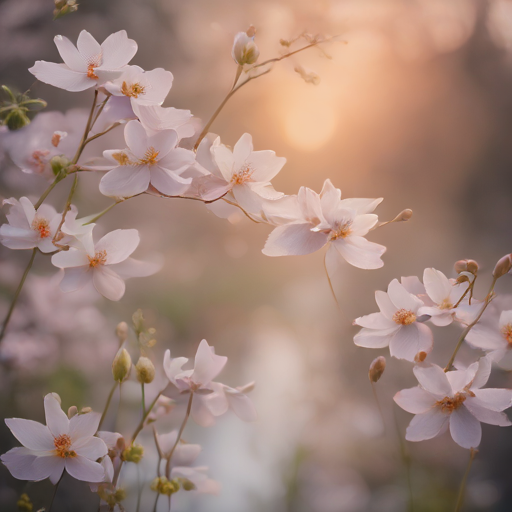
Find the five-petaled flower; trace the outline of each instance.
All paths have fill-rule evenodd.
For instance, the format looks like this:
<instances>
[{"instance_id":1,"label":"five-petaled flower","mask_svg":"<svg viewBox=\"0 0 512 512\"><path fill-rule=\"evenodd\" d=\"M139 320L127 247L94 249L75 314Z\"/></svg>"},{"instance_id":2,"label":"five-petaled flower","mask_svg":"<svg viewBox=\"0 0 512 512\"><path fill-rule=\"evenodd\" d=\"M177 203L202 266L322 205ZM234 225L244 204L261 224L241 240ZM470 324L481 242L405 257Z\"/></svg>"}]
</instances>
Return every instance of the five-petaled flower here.
<instances>
[{"instance_id":1,"label":"five-petaled flower","mask_svg":"<svg viewBox=\"0 0 512 512\"><path fill-rule=\"evenodd\" d=\"M1 456L1 460L15 478L25 480L38 481L48 478L55 484L59 481L64 470L76 479L88 482L101 482L104 478L104 469L96 460L106 455L108 450L104 441L94 436L97 430L100 419L100 414L92 412L85 414L78 414L69 419L62 410L58 395L51 393L44 397L46 425L30 420L15 418L4 420L13 434L23 446L12 449Z\"/></svg>"}]
</instances>

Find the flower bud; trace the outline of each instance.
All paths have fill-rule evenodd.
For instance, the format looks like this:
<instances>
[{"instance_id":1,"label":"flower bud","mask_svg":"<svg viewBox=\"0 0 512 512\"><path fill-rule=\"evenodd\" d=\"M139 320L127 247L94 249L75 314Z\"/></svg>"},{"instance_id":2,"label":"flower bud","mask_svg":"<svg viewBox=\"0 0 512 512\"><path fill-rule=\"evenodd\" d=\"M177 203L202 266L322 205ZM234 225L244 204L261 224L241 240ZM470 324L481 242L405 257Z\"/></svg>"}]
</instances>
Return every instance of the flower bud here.
<instances>
[{"instance_id":1,"label":"flower bud","mask_svg":"<svg viewBox=\"0 0 512 512\"><path fill-rule=\"evenodd\" d=\"M83 407L80 411L80 415L88 414L88 413L92 412L92 408L90 407Z\"/></svg>"},{"instance_id":2,"label":"flower bud","mask_svg":"<svg viewBox=\"0 0 512 512\"><path fill-rule=\"evenodd\" d=\"M114 380L120 383L127 379L131 370L132 362L131 358L127 350L121 347L117 353L112 364L112 372Z\"/></svg>"},{"instance_id":3,"label":"flower bud","mask_svg":"<svg viewBox=\"0 0 512 512\"><path fill-rule=\"evenodd\" d=\"M154 380L155 376L155 368L153 364L149 358L141 356L135 366L137 375L137 379L140 383L145 384L149 384Z\"/></svg>"},{"instance_id":4,"label":"flower bud","mask_svg":"<svg viewBox=\"0 0 512 512\"><path fill-rule=\"evenodd\" d=\"M476 275L478 271L479 267L478 263L474 260L468 259L464 259L466 260L460 260L455 263L454 268L457 273L465 272L469 272L474 275Z\"/></svg>"},{"instance_id":5,"label":"flower bud","mask_svg":"<svg viewBox=\"0 0 512 512\"><path fill-rule=\"evenodd\" d=\"M120 322L116 327L116 336L118 337L119 341L121 344L127 339L128 335L128 326L126 322Z\"/></svg>"},{"instance_id":6,"label":"flower bud","mask_svg":"<svg viewBox=\"0 0 512 512\"><path fill-rule=\"evenodd\" d=\"M180 487L179 482L175 479L169 481L165 476L161 476L163 477L158 477L154 479L151 485L151 489L157 493L169 496L179 491Z\"/></svg>"},{"instance_id":7,"label":"flower bud","mask_svg":"<svg viewBox=\"0 0 512 512\"><path fill-rule=\"evenodd\" d=\"M12 131L18 130L18 129L22 128L30 123L30 120L27 115L25 110L21 108L12 108L7 114L4 119L4 124Z\"/></svg>"},{"instance_id":8,"label":"flower bud","mask_svg":"<svg viewBox=\"0 0 512 512\"><path fill-rule=\"evenodd\" d=\"M121 457L123 461L130 462L139 463L143 457L144 451L143 447L138 444L133 444L124 450Z\"/></svg>"},{"instance_id":9,"label":"flower bud","mask_svg":"<svg viewBox=\"0 0 512 512\"><path fill-rule=\"evenodd\" d=\"M23 493L17 502L17 506L18 512L32 512L33 510L33 505L29 497L26 493Z\"/></svg>"},{"instance_id":10,"label":"flower bud","mask_svg":"<svg viewBox=\"0 0 512 512\"><path fill-rule=\"evenodd\" d=\"M78 5L75 0L55 0L55 9L53 13L54 15L54 20L55 20L67 14L77 11Z\"/></svg>"},{"instance_id":11,"label":"flower bud","mask_svg":"<svg viewBox=\"0 0 512 512\"><path fill-rule=\"evenodd\" d=\"M145 330L144 320L143 315L142 309L138 309L132 316L133 327L136 332L140 333Z\"/></svg>"},{"instance_id":12,"label":"flower bud","mask_svg":"<svg viewBox=\"0 0 512 512\"><path fill-rule=\"evenodd\" d=\"M70 166L70 162L64 155L58 155L51 158L50 163L53 173L56 177L63 173L67 172L67 168Z\"/></svg>"},{"instance_id":13,"label":"flower bud","mask_svg":"<svg viewBox=\"0 0 512 512\"><path fill-rule=\"evenodd\" d=\"M493 278L497 279L508 273L512 267L512 254L507 254L500 259L497 263L494 269L493 274Z\"/></svg>"},{"instance_id":14,"label":"flower bud","mask_svg":"<svg viewBox=\"0 0 512 512\"><path fill-rule=\"evenodd\" d=\"M371 382L376 383L380 379L384 372L386 365L386 360L384 356L380 356L375 359L372 362L369 369L369 378Z\"/></svg>"},{"instance_id":15,"label":"flower bud","mask_svg":"<svg viewBox=\"0 0 512 512\"><path fill-rule=\"evenodd\" d=\"M78 410L76 406L71 406L68 410L68 418L70 419L74 416L78 414Z\"/></svg>"},{"instance_id":16,"label":"flower bud","mask_svg":"<svg viewBox=\"0 0 512 512\"><path fill-rule=\"evenodd\" d=\"M196 486L193 482L188 479L184 478L180 478L180 482L183 489L183 490L188 491L196 490Z\"/></svg>"},{"instance_id":17,"label":"flower bud","mask_svg":"<svg viewBox=\"0 0 512 512\"><path fill-rule=\"evenodd\" d=\"M259 56L259 50L254 41L255 30L254 27L250 27L247 32L240 32L235 36L234 43L232 50L232 56L236 63L242 66L246 64L252 64L256 62Z\"/></svg>"}]
</instances>

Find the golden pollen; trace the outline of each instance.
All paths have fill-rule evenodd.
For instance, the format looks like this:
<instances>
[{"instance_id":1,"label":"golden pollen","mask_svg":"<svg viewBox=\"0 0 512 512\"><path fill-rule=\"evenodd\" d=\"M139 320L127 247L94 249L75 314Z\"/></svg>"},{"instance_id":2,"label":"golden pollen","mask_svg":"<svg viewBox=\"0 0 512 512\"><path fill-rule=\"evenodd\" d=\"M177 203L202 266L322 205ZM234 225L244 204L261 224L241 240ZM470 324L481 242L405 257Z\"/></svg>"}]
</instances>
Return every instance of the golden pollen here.
<instances>
[{"instance_id":1,"label":"golden pollen","mask_svg":"<svg viewBox=\"0 0 512 512\"><path fill-rule=\"evenodd\" d=\"M94 268L98 266L106 264L107 258L107 254L106 250L101 250L103 251L96 252L93 258L92 258L88 256L90 268Z\"/></svg>"},{"instance_id":2,"label":"golden pollen","mask_svg":"<svg viewBox=\"0 0 512 512\"><path fill-rule=\"evenodd\" d=\"M44 159L50 152L47 150L35 150L32 154L32 159L35 164L37 167L37 172L41 173L44 172L46 162Z\"/></svg>"},{"instance_id":3,"label":"golden pollen","mask_svg":"<svg viewBox=\"0 0 512 512\"><path fill-rule=\"evenodd\" d=\"M64 434L54 439L54 443L56 450L57 456L64 458L70 458L78 456L75 451L71 450L71 438L67 435Z\"/></svg>"},{"instance_id":4,"label":"golden pollen","mask_svg":"<svg viewBox=\"0 0 512 512\"><path fill-rule=\"evenodd\" d=\"M138 96L145 93L145 87L142 85L138 83L134 83L129 85L124 81L121 88L121 92L126 96L131 97L138 98Z\"/></svg>"},{"instance_id":5,"label":"golden pollen","mask_svg":"<svg viewBox=\"0 0 512 512\"><path fill-rule=\"evenodd\" d=\"M244 168L233 174L230 181L235 185L240 185L250 180L251 174L252 176L253 170L249 167L248 166Z\"/></svg>"},{"instance_id":6,"label":"golden pollen","mask_svg":"<svg viewBox=\"0 0 512 512\"><path fill-rule=\"evenodd\" d=\"M127 165L131 163L127 154L123 152L116 152L118 153L113 153L112 156L120 165Z\"/></svg>"},{"instance_id":7,"label":"golden pollen","mask_svg":"<svg viewBox=\"0 0 512 512\"><path fill-rule=\"evenodd\" d=\"M443 310L447 309L451 309L453 308L453 304L451 303L449 299L444 299L440 305L439 303L439 308Z\"/></svg>"},{"instance_id":8,"label":"golden pollen","mask_svg":"<svg viewBox=\"0 0 512 512\"><path fill-rule=\"evenodd\" d=\"M151 165L156 164L158 155L159 155L159 151L156 151L154 147L149 147L146 151L143 158L138 161L137 164L142 165L140 164L144 164Z\"/></svg>"},{"instance_id":9,"label":"golden pollen","mask_svg":"<svg viewBox=\"0 0 512 512\"><path fill-rule=\"evenodd\" d=\"M400 325L409 325L416 321L416 316L412 311L404 309L400 309L394 314L392 318L394 322Z\"/></svg>"},{"instance_id":10,"label":"golden pollen","mask_svg":"<svg viewBox=\"0 0 512 512\"><path fill-rule=\"evenodd\" d=\"M503 336L508 343L508 344L512 346L512 324L509 323L504 326L501 331Z\"/></svg>"},{"instance_id":11,"label":"golden pollen","mask_svg":"<svg viewBox=\"0 0 512 512\"><path fill-rule=\"evenodd\" d=\"M49 224L47 220L36 215L33 221L32 222L31 227L34 231L38 232L41 239L46 238L50 236L50 229Z\"/></svg>"},{"instance_id":12,"label":"golden pollen","mask_svg":"<svg viewBox=\"0 0 512 512\"><path fill-rule=\"evenodd\" d=\"M329 241L333 241L341 238L342 239L346 238L352 232L351 228L352 222L351 220L346 222L340 223L336 223L336 227L329 234Z\"/></svg>"},{"instance_id":13,"label":"golden pollen","mask_svg":"<svg viewBox=\"0 0 512 512\"><path fill-rule=\"evenodd\" d=\"M444 412L451 413L462 405L466 399L466 393L458 393L453 397L446 397L436 402L435 406L440 406L443 413Z\"/></svg>"},{"instance_id":14,"label":"golden pollen","mask_svg":"<svg viewBox=\"0 0 512 512\"><path fill-rule=\"evenodd\" d=\"M87 77L96 80L100 79L99 78L95 73L94 70L96 66L93 64L89 64L88 66Z\"/></svg>"}]
</instances>

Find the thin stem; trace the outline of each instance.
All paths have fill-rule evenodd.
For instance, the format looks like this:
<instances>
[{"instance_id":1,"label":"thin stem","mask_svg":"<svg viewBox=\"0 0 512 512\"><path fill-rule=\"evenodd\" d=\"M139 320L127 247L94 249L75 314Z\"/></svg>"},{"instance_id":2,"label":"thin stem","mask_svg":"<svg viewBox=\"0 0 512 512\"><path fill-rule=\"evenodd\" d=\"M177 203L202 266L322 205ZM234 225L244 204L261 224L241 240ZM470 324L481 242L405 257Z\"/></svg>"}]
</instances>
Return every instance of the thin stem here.
<instances>
[{"instance_id":1,"label":"thin stem","mask_svg":"<svg viewBox=\"0 0 512 512\"><path fill-rule=\"evenodd\" d=\"M86 127L79 146L71 163L76 164L82 153L85 146L85 142L87 139L90 130L92 126L92 121L96 104L98 93L95 89L93 102L91 108L87 122Z\"/></svg>"},{"instance_id":2,"label":"thin stem","mask_svg":"<svg viewBox=\"0 0 512 512\"><path fill-rule=\"evenodd\" d=\"M444 369L445 372L448 372L451 368L455 359L456 355L462 344L465 338L470 331L479 320L488 306L492 298L494 289L497 279L498 278L494 277L492 283L488 293L485 299L484 304L478 315L474 321L467 326L461 334L458 341L454 351L448 363Z\"/></svg>"},{"instance_id":3,"label":"thin stem","mask_svg":"<svg viewBox=\"0 0 512 512\"><path fill-rule=\"evenodd\" d=\"M122 202L124 202L124 200L120 200L113 203L106 208L101 212L95 216L90 220L88 222L84 223L84 225L88 225L93 223L97 221L100 218L107 213L112 209L118 204Z\"/></svg>"},{"instance_id":4,"label":"thin stem","mask_svg":"<svg viewBox=\"0 0 512 512\"><path fill-rule=\"evenodd\" d=\"M62 176L57 176L54 180L43 193L37 202L35 203L34 208L37 210L41 205L46 198L53 189L65 176L61 177Z\"/></svg>"},{"instance_id":5,"label":"thin stem","mask_svg":"<svg viewBox=\"0 0 512 512\"><path fill-rule=\"evenodd\" d=\"M153 512L157 512L157 507L160 495L161 494L157 493L156 496L153 508Z\"/></svg>"},{"instance_id":6,"label":"thin stem","mask_svg":"<svg viewBox=\"0 0 512 512\"><path fill-rule=\"evenodd\" d=\"M54 489L50 503L48 508L48 512L51 512L52 507L56 496L59 485L61 482L63 478L64 472L63 472L58 482L55 484Z\"/></svg>"},{"instance_id":7,"label":"thin stem","mask_svg":"<svg viewBox=\"0 0 512 512\"><path fill-rule=\"evenodd\" d=\"M474 280L477 278L475 277L472 283L471 283L457 302L457 303L452 307L457 308L466 296L470 290L472 290L474 284Z\"/></svg>"},{"instance_id":8,"label":"thin stem","mask_svg":"<svg viewBox=\"0 0 512 512\"><path fill-rule=\"evenodd\" d=\"M142 492L142 488L140 480L140 471L139 464L137 464L137 499L136 512L139 512L140 508L141 498Z\"/></svg>"},{"instance_id":9,"label":"thin stem","mask_svg":"<svg viewBox=\"0 0 512 512\"><path fill-rule=\"evenodd\" d=\"M107 129L90 137L85 140L83 145L84 147L91 142L96 139L106 134L121 124L118 122L116 122Z\"/></svg>"},{"instance_id":10,"label":"thin stem","mask_svg":"<svg viewBox=\"0 0 512 512\"><path fill-rule=\"evenodd\" d=\"M142 403L142 418L145 418L146 414L145 399L145 387L144 383L141 383L141 387Z\"/></svg>"},{"instance_id":11,"label":"thin stem","mask_svg":"<svg viewBox=\"0 0 512 512\"><path fill-rule=\"evenodd\" d=\"M37 248L34 248L30 259L24 272L14 296L12 300L7 314L4 320L0 333L0 342L4 336L9 322L24 284L33 264L37 250Z\"/></svg>"},{"instance_id":12,"label":"thin stem","mask_svg":"<svg viewBox=\"0 0 512 512\"><path fill-rule=\"evenodd\" d=\"M471 447L470 454L470 458L464 475L459 489L458 498L456 503L455 512L460 512L463 504L465 493L466 484L473 461L475 457L478 452L479 451Z\"/></svg>"},{"instance_id":13,"label":"thin stem","mask_svg":"<svg viewBox=\"0 0 512 512\"><path fill-rule=\"evenodd\" d=\"M108 396L106 404L104 409L98 426L98 430L100 430L105 418L111 402L114 393L118 385L118 382L116 381L111 390Z\"/></svg>"},{"instance_id":14,"label":"thin stem","mask_svg":"<svg viewBox=\"0 0 512 512\"><path fill-rule=\"evenodd\" d=\"M385 432L385 426L386 428L383 412L379 401L375 384L373 381L370 381L374 398L378 409L383 426Z\"/></svg>"},{"instance_id":15,"label":"thin stem","mask_svg":"<svg viewBox=\"0 0 512 512\"><path fill-rule=\"evenodd\" d=\"M65 207L64 208L60 222L52 241L54 245L58 246L57 242L61 233L62 227L65 221L65 218L68 212L71 208L71 203L76 190L78 185L78 173L76 173L73 180L73 183L70 190Z\"/></svg>"},{"instance_id":16,"label":"thin stem","mask_svg":"<svg viewBox=\"0 0 512 512\"><path fill-rule=\"evenodd\" d=\"M394 423L399 443L400 450L400 454L406 470L406 477L407 481L409 498L408 503L408 512L414 512L414 505L412 484L411 477L411 458L407 449L406 445L404 444L398 421L394 407L393 409Z\"/></svg>"},{"instance_id":17,"label":"thin stem","mask_svg":"<svg viewBox=\"0 0 512 512\"><path fill-rule=\"evenodd\" d=\"M165 388L161 391L160 391L152 402L147 409L140 422L133 434L131 442L133 445L133 443L142 429L143 429L145 420L147 419L147 417L156 403L158 399L162 394L165 390Z\"/></svg>"},{"instance_id":18,"label":"thin stem","mask_svg":"<svg viewBox=\"0 0 512 512\"><path fill-rule=\"evenodd\" d=\"M176 440L167 458L167 460L165 472L168 479L170 478L171 460L174 452L181 439L181 437L190 415L194 393L191 392L187 407L186 414L178 433Z\"/></svg>"}]
</instances>

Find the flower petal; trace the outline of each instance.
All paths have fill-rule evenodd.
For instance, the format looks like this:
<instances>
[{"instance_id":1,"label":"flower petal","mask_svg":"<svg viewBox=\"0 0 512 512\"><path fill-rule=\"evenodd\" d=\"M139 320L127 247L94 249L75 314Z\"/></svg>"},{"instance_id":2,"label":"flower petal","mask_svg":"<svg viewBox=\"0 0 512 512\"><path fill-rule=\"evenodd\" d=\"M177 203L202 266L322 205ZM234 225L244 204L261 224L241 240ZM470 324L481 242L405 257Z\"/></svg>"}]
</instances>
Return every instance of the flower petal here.
<instances>
[{"instance_id":1,"label":"flower petal","mask_svg":"<svg viewBox=\"0 0 512 512\"><path fill-rule=\"evenodd\" d=\"M482 432L480 423L470 412L464 405L461 406L453 411L450 416L450 432L454 441L464 448L476 448L480 444Z\"/></svg>"},{"instance_id":2,"label":"flower petal","mask_svg":"<svg viewBox=\"0 0 512 512\"><path fill-rule=\"evenodd\" d=\"M219 356L214 353L213 348L209 346L206 340L202 340L200 343L196 353L195 359L194 370L191 379L197 384L207 385L223 370L228 358L225 356Z\"/></svg>"},{"instance_id":3,"label":"flower petal","mask_svg":"<svg viewBox=\"0 0 512 512\"><path fill-rule=\"evenodd\" d=\"M140 238L138 230L134 229L118 229L108 233L104 236L95 244L95 252L106 251L107 257L106 264L109 265L115 264L126 260L136 249L140 242Z\"/></svg>"},{"instance_id":4,"label":"flower petal","mask_svg":"<svg viewBox=\"0 0 512 512\"><path fill-rule=\"evenodd\" d=\"M272 231L269 236L262 251L264 255L271 256L303 255L315 252L323 247L327 242L327 234L311 231L312 224L300 223L302 224L291 224L279 226Z\"/></svg>"},{"instance_id":5,"label":"flower petal","mask_svg":"<svg viewBox=\"0 0 512 512\"><path fill-rule=\"evenodd\" d=\"M70 419L69 434L73 442L84 437L90 437L96 434L99 424L101 416L100 413L90 412L86 414L77 414Z\"/></svg>"},{"instance_id":6,"label":"flower petal","mask_svg":"<svg viewBox=\"0 0 512 512\"><path fill-rule=\"evenodd\" d=\"M121 30L110 35L105 39L101 45L102 53L102 68L108 70L117 70L129 63L137 51L137 43L133 40L128 38L125 30Z\"/></svg>"},{"instance_id":7,"label":"flower petal","mask_svg":"<svg viewBox=\"0 0 512 512\"><path fill-rule=\"evenodd\" d=\"M83 58L87 64L95 64L95 68L101 64L100 57L101 59L102 50L100 45L92 35L86 30L82 30L78 36L77 45L78 50Z\"/></svg>"},{"instance_id":8,"label":"flower petal","mask_svg":"<svg viewBox=\"0 0 512 512\"><path fill-rule=\"evenodd\" d=\"M512 390L506 389L486 388L488 389L471 389L475 395L475 398L473 398L473 402L486 408L487 409L500 412L512 406Z\"/></svg>"},{"instance_id":9,"label":"flower petal","mask_svg":"<svg viewBox=\"0 0 512 512\"><path fill-rule=\"evenodd\" d=\"M108 449L105 442L101 439L97 437L81 437L77 442L73 442L72 449L79 455L91 460L95 461L100 458L108 454ZM87 416L92 413L87 414L82 416Z\"/></svg>"},{"instance_id":10,"label":"flower petal","mask_svg":"<svg viewBox=\"0 0 512 512\"><path fill-rule=\"evenodd\" d=\"M105 477L104 469L101 464L92 461L87 458L80 455L64 459L65 461L65 469L75 479L87 482L102 482Z\"/></svg>"},{"instance_id":11,"label":"flower petal","mask_svg":"<svg viewBox=\"0 0 512 512\"><path fill-rule=\"evenodd\" d=\"M41 424L41 423L26 419L13 418L4 420L6 424L14 435L22 445L31 450L55 450L54 439L47 426Z\"/></svg>"},{"instance_id":12,"label":"flower petal","mask_svg":"<svg viewBox=\"0 0 512 512\"><path fill-rule=\"evenodd\" d=\"M108 299L113 301L117 301L121 299L125 292L125 284L123 279L112 270L107 267L101 266L93 270L93 282L94 286L99 293Z\"/></svg>"},{"instance_id":13,"label":"flower petal","mask_svg":"<svg viewBox=\"0 0 512 512\"><path fill-rule=\"evenodd\" d=\"M357 318L353 321L357 325L371 329L380 330L393 329L397 329L398 325L394 322L382 314L383 313L377 312L379 313L374 313Z\"/></svg>"},{"instance_id":14,"label":"flower petal","mask_svg":"<svg viewBox=\"0 0 512 512\"><path fill-rule=\"evenodd\" d=\"M404 287L396 278L388 285L388 294L390 299L397 309L403 309L411 311L416 313L420 307L424 305L423 301L422 301L414 295L408 292Z\"/></svg>"},{"instance_id":15,"label":"flower petal","mask_svg":"<svg viewBox=\"0 0 512 512\"><path fill-rule=\"evenodd\" d=\"M390 348L390 354L399 359L404 359L413 362L415 361L415 356L421 352L430 353L433 347L433 334L429 327L420 323L415 322L409 325L402 325L396 331L389 344Z\"/></svg>"},{"instance_id":16,"label":"flower petal","mask_svg":"<svg viewBox=\"0 0 512 512\"><path fill-rule=\"evenodd\" d=\"M421 414L426 412L435 406L437 400L434 396L417 385L416 387L402 390L395 394L394 400L400 407L408 412L415 414Z\"/></svg>"},{"instance_id":17,"label":"flower petal","mask_svg":"<svg viewBox=\"0 0 512 512\"><path fill-rule=\"evenodd\" d=\"M379 290L375 292L375 299L378 306L382 314L387 318L391 320L396 312L397 310L396 306L391 302L391 300L386 292Z\"/></svg>"},{"instance_id":18,"label":"flower petal","mask_svg":"<svg viewBox=\"0 0 512 512\"><path fill-rule=\"evenodd\" d=\"M60 288L64 293L72 292L78 290L82 288L93 279L93 273L89 267L76 267L74 268L66 268L62 279L60 283Z\"/></svg>"},{"instance_id":19,"label":"flower petal","mask_svg":"<svg viewBox=\"0 0 512 512\"><path fill-rule=\"evenodd\" d=\"M420 385L427 391L439 397L443 398L447 396L451 396L452 390L449 382L443 369L437 365L429 364L424 364L420 365L417 365L412 369Z\"/></svg>"},{"instance_id":20,"label":"flower petal","mask_svg":"<svg viewBox=\"0 0 512 512\"><path fill-rule=\"evenodd\" d=\"M435 437L441 433L449 421L449 415L443 413L440 408L436 407L424 413L416 415L411 421L406 431L406 440L416 442L431 439Z\"/></svg>"},{"instance_id":21,"label":"flower petal","mask_svg":"<svg viewBox=\"0 0 512 512\"><path fill-rule=\"evenodd\" d=\"M69 419L62 409L59 401L56 397L54 393L49 393L44 398L44 406L47 426L54 437L58 437L62 435L69 435Z\"/></svg>"},{"instance_id":22,"label":"flower petal","mask_svg":"<svg viewBox=\"0 0 512 512\"><path fill-rule=\"evenodd\" d=\"M100 181L100 192L108 197L121 198L128 198L145 192L148 188L150 181L150 171L148 165L138 165L134 166L119 166L111 170L104 175Z\"/></svg>"},{"instance_id":23,"label":"flower petal","mask_svg":"<svg viewBox=\"0 0 512 512\"><path fill-rule=\"evenodd\" d=\"M489 424L500 426L508 426L512 425L512 423L504 412L493 411L488 409L481 405L471 397L469 397L465 400L464 404L470 412L478 421Z\"/></svg>"},{"instance_id":24,"label":"flower petal","mask_svg":"<svg viewBox=\"0 0 512 512\"><path fill-rule=\"evenodd\" d=\"M368 348L383 348L388 346L391 339L393 335L397 328L383 330L379 330L363 328L354 337L354 341L355 345Z\"/></svg>"},{"instance_id":25,"label":"flower petal","mask_svg":"<svg viewBox=\"0 0 512 512\"><path fill-rule=\"evenodd\" d=\"M346 261L350 264L358 268L367 269L375 269L380 268L385 264L380 257L386 252L386 247L367 240L361 236L351 235L346 238L333 241L332 244Z\"/></svg>"},{"instance_id":26,"label":"flower petal","mask_svg":"<svg viewBox=\"0 0 512 512\"><path fill-rule=\"evenodd\" d=\"M43 61L36 61L34 65L29 70L38 80L47 84L72 92L79 92L95 86L96 82L92 79L88 78L86 74L71 70L64 64L60 64Z\"/></svg>"},{"instance_id":27,"label":"flower petal","mask_svg":"<svg viewBox=\"0 0 512 512\"><path fill-rule=\"evenodd\" d=\"M85 60L81 55L73 43L66 37L58 35L54 37L54 42L56 45L60 55L64 62L71 70L83 73L87 71L87 64Z\"/></svg>"},{"instance_id":28,"label":"flower petal","mask_svg":"<svg viewBox=\"0 0 512 512\"><path fill-rule=\"evenodd\" d=\"M51 261L53 265L59 268L68 268L85 267L89 267L89 261L88 256L85 251L74 248L70 248L69 250L65 251L61 251L53 255Z\"/></svg>"},{"instance_id":29,"label":"flower petal","mask_svg":"<svg viewBox=\"0 0 512 512\"><path fill-rule=\"evenodd\" d=\"M437 304L442 304L445 300L449 299L452 289L452 285L446 276L441 272L433 268L424 269L423 280L426 291L430 298Z\"/></svg>"},{"instance_id":30,"label":"flower petal","mask_svg":"<svg viewBox=\"0 0 512 512\"><path fill-rule=\"evenodd\" d=\"M286 158L282 157L277 157L274 151L268 150L252 152L248 157L245 162L253 171L251 175L251 179L257 182L268 182L274 178L280 171L286 163Z\"/></svg>"},{"instance_id":31,"label":"flower petal","mask_svg":"<svg viewBox=\"0 0 512 512\"><path fill-rule=\"evenodd\" d=\"M187 190L192 182L192 178L183 178L176 173L154 165L151 169L150 179L153 186L161 193L168 196L178 196L184 194ZM174 150L171 154L176 152L178 150Z\"/></svg>"},{"instance_id":32,"label":"flower petal","mask_svg":"<svg viewBox=\"0 0 512 512\"><path fill-rule=\"evenodd\" d=\"M0 457L0 459L9 470L13 477L21 480L38 481L45 479L61 468L64 469L64 459L60 457L46 456L38 456L37 452L33 452L26 448L17 447L12 449Z\"/></svg>"}]
</instances>

